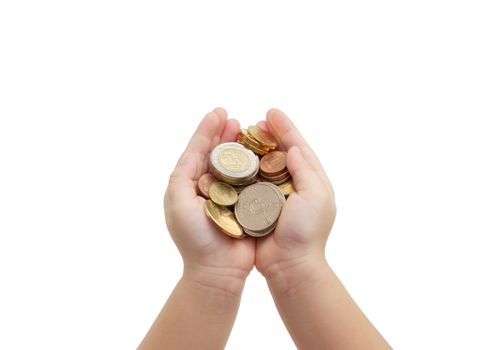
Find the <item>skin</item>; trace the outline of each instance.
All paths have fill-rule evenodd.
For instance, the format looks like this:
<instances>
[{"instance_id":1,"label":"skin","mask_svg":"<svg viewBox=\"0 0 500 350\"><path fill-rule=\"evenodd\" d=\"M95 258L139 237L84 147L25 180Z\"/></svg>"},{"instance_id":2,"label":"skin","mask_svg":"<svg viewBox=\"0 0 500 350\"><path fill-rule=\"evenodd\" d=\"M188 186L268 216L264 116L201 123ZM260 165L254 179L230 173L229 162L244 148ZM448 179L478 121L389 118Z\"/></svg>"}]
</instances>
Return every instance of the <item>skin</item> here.
<instances>
[{"instance_id":1,"label":"skin","mask_svg":"<svg viewBox=\"0 0 500 350\"><path fill-rule=\"evenodd\" d=\"M334 192L320 162L310 147L287 116L277 109L271 109L259 126L273 134L280 143L280 148L288 152L287 165L296 189L287 200L274 233L258 240L250 237L243 240L232 239L221 233L203 213L204 198L196 195L196 181L207 169L209 152L218 144L235 140L240 128L237 120L228 120L225 109L218 108L205 116L190 141L171 176L165 196L165 215L168 229L183 258L184 266L183 275L138 349L223 349L233 326L246 278L254 266L266 279L279 313L298 349L335 349L342 350L391 348L354 302L325 259L325 245L335 219L336 211Z\"/></svg>"}]
</instances>

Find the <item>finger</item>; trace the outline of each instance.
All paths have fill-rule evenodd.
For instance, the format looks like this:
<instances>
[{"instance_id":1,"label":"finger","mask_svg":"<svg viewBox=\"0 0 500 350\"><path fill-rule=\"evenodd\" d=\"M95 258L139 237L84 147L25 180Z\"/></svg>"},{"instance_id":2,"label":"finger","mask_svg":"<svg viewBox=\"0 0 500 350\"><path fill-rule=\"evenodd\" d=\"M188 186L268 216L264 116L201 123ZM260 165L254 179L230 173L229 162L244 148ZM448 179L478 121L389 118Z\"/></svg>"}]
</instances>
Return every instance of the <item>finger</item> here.
<instances>
[{"instance_id":1,"label":"finger","mask_svg":"<svg viewBox=\"0 0 500 350\"><path fill-rule=\"evenodd\" d=\"M225 125L226 118L224 115L220 115L214 112L210 112L204 117L198 126L195 132L191 138L185 150L185 153L191 153L205 155L211 151L211 147L214 139L219 137Z\"/></svg>"},{"instance_id":2,"label":"finger","mask_svg":"<svg viewBox=\"0 0 500 350\"><path fill-rule=\"evenodd\" d=\"M226 110L225 109L221 107L218 107L216 108L212 111L220 116L224 117L226 120L228 115Z\"/></svg>"},{"instance_id":3,"label":"finger","mask_svg":"<svg viewBox=\"0 0 500 350\"><path fill-rule=\"evenodd\" d=\"M267 122L265 121L259 121L257 124L258 127L267 132L270 132L269 127L268 129Z\"/></svg>"},{"instance_id":4,"label":"finger","mask_svg":"<svg viewBox=\"0 0 500 350\"><path fill-rule=\"evenodd\" d=\"M289 118L281 111L275 108L268 111L266 116L267 120L267 126L285 149L289 149L294 146L299 147L305 159L313 168L315 170L319 172L324 180L328 181L327 177L321 164L314 152Z\"/></svg>"},{"instance_id":5,"label":"finger","mask_svg":"<svg viewBox=\"0 0 500 350\"><path fill-rule=\"evenodd\" d=\"M199 171L199 157L192 153L184 153L179 160L174 170L170 176L169 182L166 193L167 194L166 198L178 203L186 199L191 199L196 197L196 181L194 180L197 176Z\"/></svg>"},{"instance_id":6,"label":"finger","mask_svg":"<svg viewBox=\"0 0 500 350\"><path fill-rule=\"evenodd\" d=\"M270 129L268 125L267 121L259 121L257 124L258 127L267 132L271 134L272 135L274 135L272 131ZM282 144L280 142L277 149L281 151L286 151L286 147Z\"/></svg>"},{"instance_id":7,"label":"finger","mask_svg":"<svg viewBox=\"0 0 500 350\"><path fill-rule=\"evenodd\" d=\"M211 112L206 115L200 123L188 144L183 154L180 158L170 177L167 193L171 196L182 198L188 198L196 196L196 181L202 173L206 171L206 158L211 149L212 142L215 138L219 139L225 124L225 115L219 115L215 112Z\"/></svg>"},{"instance_id":8,"label":"finger","mask_svg":"<svg viewBox=\"0 0 500 350\"><path fill-rule=\"evenodd\" d=\"M222 107L218 107L213 110L213 113L217 114L222 122L221 129L220 127L219 132L213 139L210 147L210 151L221 142L221 138L224 131L226 127L226 123L228 115L226 110Z\"/></svg>"},{"instance_id":9,"label":"finger","mask_svg":"<svg viewBox=\"0 0 500 350\"><path fill-rule=\"evenodd\" d=\"M219 142L221 133L225 125L225 115L219 115L214 112L210 112L203 118L189 142L183 154L192 153L198 158L198 170L193 179L197 179L203 172L206 168L206 157L213 147L212 144L215 142Z\"/></svg>"},{"instance_id":10,"label":"finger","mask_svg":"<svg viewBox=\"0 0 500 350\"><path fill-rule=\"evenodd\" d=\"M295 188L300 195L302 192L306 191L310 192L317 188L323 182L319 181L317 172L315 172L305 159L302 153L300 148L296 146L292 146L287 153L287 167L289 172L293 179L293 183Z\"/></svg>"},{"instance_id":11,"label":"finger","mask_svg":"<svg viewBox=\"0 0 500 350\"><path fill-rule=\"evenodd\" d=\"M225 127L220 138L220 142L222 143L227 142L234 142L237 138L240 131L240 125L238 120L234 119L230 119L226 121L226 123Z\"/></svg>"}]
</instances>

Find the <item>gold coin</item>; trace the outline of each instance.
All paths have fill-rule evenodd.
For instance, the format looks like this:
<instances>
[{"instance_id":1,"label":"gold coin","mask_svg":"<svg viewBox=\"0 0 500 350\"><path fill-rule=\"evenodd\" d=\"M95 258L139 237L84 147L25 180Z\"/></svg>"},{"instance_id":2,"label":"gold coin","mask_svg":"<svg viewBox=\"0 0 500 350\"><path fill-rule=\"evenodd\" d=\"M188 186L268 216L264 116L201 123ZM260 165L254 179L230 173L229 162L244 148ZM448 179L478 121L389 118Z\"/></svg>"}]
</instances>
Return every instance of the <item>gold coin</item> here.
<instances>
[{"instance_id":1,"label":"gold coin","mask_svg":"<svg viewBox=\"0 0 500 350\"><path fill-rule=\"evenodd\" d=\"M206 214L212 222L216 224L218 228L222 230L226 235L236 238L244 238L244 233L242 228L237 221L233 213L228 209L224 207L219 206L209 199L205 201L204 209Z\"/></svg>"},{"instance_id":2,"label":"gold coin","mask_svg":"<svg viewBox=\"0 0 500 350\"><path fill-rule=\"evenodd\" d=\"M274 137L270 134L260 128L256 126L249 126L248 129L248 133L260 143L270 148L274 148L278 147L278 144Z\"/></svg>"},{"instance_id":3,"label":"gold coin","mask_svg":"<svg viewBox=\"0 0 500 350\"><path fill-rule=\"evenodd\" d=\"M228 184L219 181L215 181L210 185L208 193L211 200L216 204L223 206L231 206L235 204L238 199L238 195L236 191L233 187Z\"/></svg>"},{"instance_id":4,"label":"gold coin","mask_svg":"<svg viewBox=\"0 0 500 350\"><path fill-rule=\"evenodd\" d=\"M251 144L247 143L242 143L246 148L250 150L254 153L262 156L266 154L267 152L266 150L259 148L256 147Z\"/></svg>"},{"instance_id":5,"label":"gold coin","mask_svg":"<svg viewBox=\"0 0 500 350\"><path fill-rule=\"evenodd\" d=\"M289 196L291 193L295 192L295 188L294 188L292 180L288 180L288 181L279 185L278 186L285 196Z\"/></svg>"},{"instance_id":6,"label":"gold coin","mask_svg":"<svg viewBox=\"0 0 500 350\"><path fill-rule=\"evenodd\" d=\"M240 136L239 138L247 144L254 147L255 148L260 149L264 151L269 151L270 147L265 145L264 145L257 140L249 134L248 130L244 128L240 130Z\"/></svg>"}]
</instances>

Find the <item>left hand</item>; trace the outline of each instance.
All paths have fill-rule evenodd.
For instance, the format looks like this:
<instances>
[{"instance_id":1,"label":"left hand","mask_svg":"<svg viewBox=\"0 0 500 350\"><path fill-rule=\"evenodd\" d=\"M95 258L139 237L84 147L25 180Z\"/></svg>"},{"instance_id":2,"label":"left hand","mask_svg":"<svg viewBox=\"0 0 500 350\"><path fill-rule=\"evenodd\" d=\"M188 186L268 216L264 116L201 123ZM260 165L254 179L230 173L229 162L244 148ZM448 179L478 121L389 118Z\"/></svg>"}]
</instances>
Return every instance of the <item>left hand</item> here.
<instances>
[{"instance_id":1,"label":"left hand","mask_svg":"<svg viewBox=\"0 0 500 350\"><path fill-rule=\"evenodd\" d=\"M230 292L238 292L242 286L245 279L254 266L255 254L255 240L250 237L240 240L226 236L216 227L204 213L204 207L205 199L197 194L197 181L201 175L208 171L208 159L210 151L219 143L235 141L240 129L239 122L233 119L227 121L227 113L223 108L218 108L207 114L198 127L170 177L169 184L164 197L165 217L170 234L181 254L184 262L184 276L192 277L204 284L216 284L216 288L221 288Z\"/></svg>"}]
</instances>

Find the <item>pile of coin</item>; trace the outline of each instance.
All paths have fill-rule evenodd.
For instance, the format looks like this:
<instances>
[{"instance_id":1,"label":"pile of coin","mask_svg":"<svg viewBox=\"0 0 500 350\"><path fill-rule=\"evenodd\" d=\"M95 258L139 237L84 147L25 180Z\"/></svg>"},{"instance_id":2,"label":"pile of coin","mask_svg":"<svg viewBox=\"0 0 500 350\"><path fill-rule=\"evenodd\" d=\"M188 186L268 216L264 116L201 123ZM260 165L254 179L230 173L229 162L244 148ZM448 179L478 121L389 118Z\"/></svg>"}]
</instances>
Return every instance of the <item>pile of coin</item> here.
<instances>
[{"instance_id":1,"label":"pile of coin","mask_svg":"<svg viewBox=\"0 0 500 350\"><path fill-rule=\"evenodd\" d=\"M241 129L237 142L230 142L221 144L215 147L209 158L209 173L203 174L198 181L198 192L207 199L205 203L205 212L212 222L227 235L236 238L242 238L248 235L256 237L262 237L272 232L275 228L282 209L288 195L295 191L291 177L286 167L286 152L276 150L278 143L270 134L256 126L251 126L247 129Z\"/></svg>"},{"instance_id":2,"label":"pile of coin","mask_svg":"<svg viewBox=\"0 0 500 350\"><path fill-rule=\"evenodd\" d=\"M260 128L256 126L251 126L246 129L241 129L238 138L238 142L256 154L261 156L278 147L278 143L276 141L271 135Z\"/></svg>"}]
</instances>

